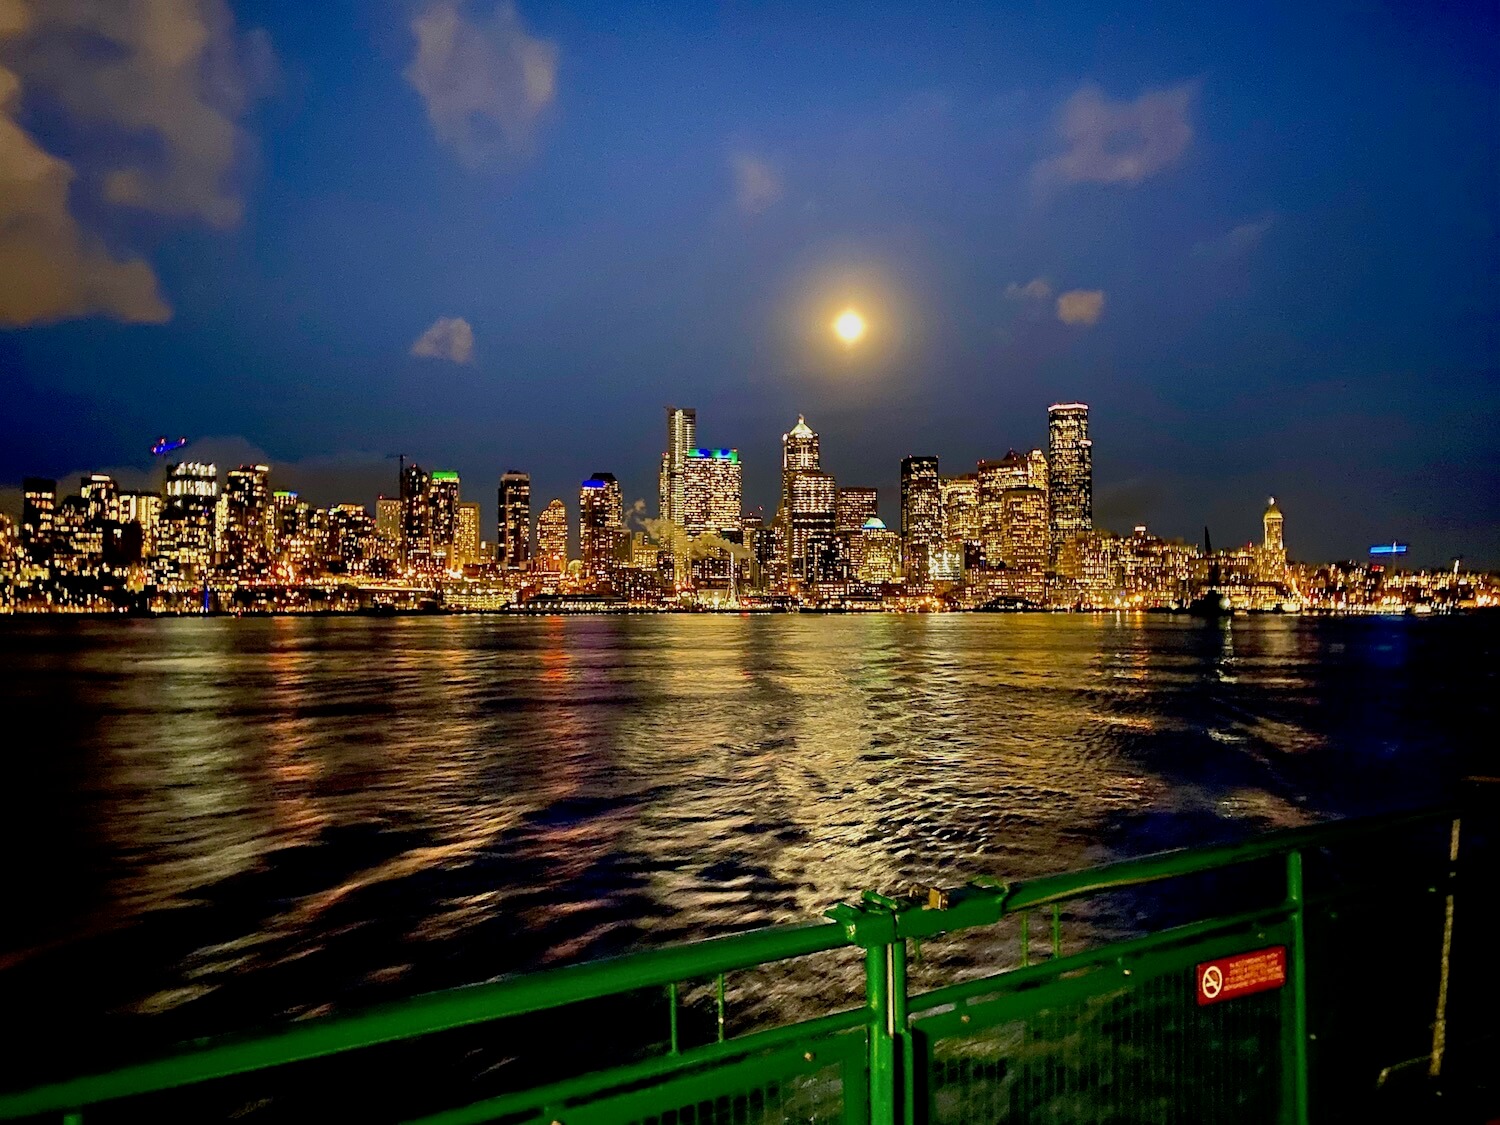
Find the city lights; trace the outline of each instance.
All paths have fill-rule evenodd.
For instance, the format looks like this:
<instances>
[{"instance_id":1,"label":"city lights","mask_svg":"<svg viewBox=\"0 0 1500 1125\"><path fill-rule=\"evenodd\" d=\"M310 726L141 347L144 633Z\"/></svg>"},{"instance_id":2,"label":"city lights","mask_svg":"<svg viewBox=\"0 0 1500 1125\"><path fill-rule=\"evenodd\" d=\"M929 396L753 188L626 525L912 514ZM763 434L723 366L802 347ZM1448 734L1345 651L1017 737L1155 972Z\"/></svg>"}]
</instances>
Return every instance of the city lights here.
<instances>
[{"instance_id":1,"label":"city lights","mask_svg":"<svg viewBox=\"0 0 1500 1125\"><path fill-rule=\"evenodd\" d=\"M24 480L20 521L0 517L0 612L158 613L447 610L454 612L596 612L719 609L935 612L956 610L1179 611L1211 603L1223 612L1336 613L1442 612L1496 603L1500 587L1493 576L1446 568L1430 572L1398 569L1406 543L1376 544L1367 561L1320 565L1288 560L1285 517L1274 498L1263 509L1261 542L1221 550L1155 535L1142 524L1120 535L1094 524L1094 466L1089 405L1072 401L1047 408L1046 448L1016 449L945 475L936 455L915 453L899 461L898 530L882 521L878 488L841 482L826 464L820 436L801 415L782 436L780 496L770 518L746 509L743 455L737 447L699 446L696 409L668 407L655 518L625 504L621 483L612 472L595 472L578 487L576 553L570 553L569 509L561 497L550 498L533 522L531 475L515 468L499 476L492 524L457 472L402 460L395 495L321 508L294 491L274 488L275 467L251 463L229 469L189 460L169 463L160 493L122 489L110 475L89 473L70 496L45 477ZM837 332L857 339L866 325L852 309L835 322Z\"/></svg>"}]
</instances>

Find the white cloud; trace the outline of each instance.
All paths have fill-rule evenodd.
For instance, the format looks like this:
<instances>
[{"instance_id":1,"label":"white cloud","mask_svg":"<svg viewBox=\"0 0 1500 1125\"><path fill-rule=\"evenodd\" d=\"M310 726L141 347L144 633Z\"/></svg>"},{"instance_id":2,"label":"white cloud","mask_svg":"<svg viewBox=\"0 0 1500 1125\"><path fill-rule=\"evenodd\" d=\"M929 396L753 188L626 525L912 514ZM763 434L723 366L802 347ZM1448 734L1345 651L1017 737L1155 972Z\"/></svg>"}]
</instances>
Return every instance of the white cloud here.
<instances>
[{"instance_id":1,"label":"white cloud","mask_svg":"<svg viewBox=\"0 0 1500 1125\"><path fill-rule=\"evenodd\" d=\"M1194 136L1188 113L1197 88L1197 82L1188 82L1170 88L1146 91L1133 101L1109 102L1097 87L1087 86L1075 93L1062 107L1057 130L1067 149L1035 166L1034 177L1039 184L1088 183L1135 185L1179 160Z\"/></svg>"},{"instance_id":2,"label":"white cloud","mask_svg":"<svg viewBox=\"0 0 1500 1125\"><path fill-rule=\"evenodd\" d=\"M1200 257L1230 259L1247 254L1258 246L1275 223L1277 217L1273 214L1254 221L1239 224L1218 238L1198 242L1193 248L1193 256Z\"/></svg>"},{"instance_id":3,"label":"white cloud","mask_svg":"<svg viewBox=\"0 0 1500 1125\"><path fill-rule=\"evenodd\" d=\"M1058 319L1065 324L1091 326L1099 320L1105 300L1105 293L1101 290L1071 290L1058 296L1056 306Z\"/></svg>"},{"instance_id":4,"label":"white cloud","mask_svg":"<svg viewBox=\"0 0 1500 1125\"><path fill-rule=\"evenodd\" d=\"M524 151L529 145L538 120L555 98L558 49L554 42L529 35L514 4L504 0L484 22L470 18L462 0L434 0L423 7L411 23L417 51L403 75L423 99L428 117L439 139L452 148L467 166L479 167L510 151Z\"/></svg>"},{"instance_id":5,"label":"white cloud","mask_svg":"<svg viewBox=\"0 0 1500 1125\"><path fill-rule=\"evenodd\" d=\"M470 324L463 318L440 317L417 339L410 350L410 354L416 357L445 359L458 364L472 363L474 338Z\"/></svg>"},{"instance_id":6,"label":"white cloud","mask_svg":"<svg viewBox=\"0 0 1500 1125\"><path fill-rule=\"evenodd\" d=\"M74 170L68 163L46 152L11 118L22 85L14 72L0 66L0 325L19 326L98 314L129 322L163 322L171 316L150 265L139 259L115 259L99 240L82 229L67 207ZM0 20L10 15L0 8Z\"/></svg>"},{"instance_id":7,"label":"white cloud","mask_svg":"<svg viewBox=\"0 0 1500 1125\"><path fill-rule=\"evenodd\" d=\"M1049 282L1044 278L1038 277L1023 285L1013 282L1007 285L1004 294L1007 299L1016 300L1045 300L1051 297L1053 290Z\"/></svg>"},{"instance_id":8,"label":"white cloud","mask_svg":"<svg viewBox=\"0 0 1500 1125\"><path fill-rule=\"evenodd\" d=\"M108 140L97 170L107 202L169 215L194 217L223 228L241 219L243 203L234 180L248 141L239 122L275 67L268 40L263 32L238 33L226 0L5 0L0 17L0 54L24 81L52 97L82 132L103 130Z\"/></svg>"},{"instance_id":9,"label":"white cloud","mask_svg":"<svg viewBox=\"0 0 1500 1125\"><path fill-rule=\"evenodd\" d=\"M784 186L782 178L777 169L766 160L746 152L737 152L730 155L730 163L735 185L736 204L745 214L760 214L778 202L784 196Z\"/></svg>"}]
</instances>

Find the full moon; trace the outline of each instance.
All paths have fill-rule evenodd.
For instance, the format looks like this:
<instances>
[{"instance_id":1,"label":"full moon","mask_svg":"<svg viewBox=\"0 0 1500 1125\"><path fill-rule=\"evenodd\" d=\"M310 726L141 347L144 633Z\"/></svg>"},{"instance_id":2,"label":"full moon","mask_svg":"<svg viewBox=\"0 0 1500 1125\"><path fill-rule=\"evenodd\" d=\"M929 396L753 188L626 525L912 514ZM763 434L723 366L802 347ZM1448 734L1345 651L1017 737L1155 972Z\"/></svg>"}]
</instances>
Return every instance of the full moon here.
<instances>
[{"instance_id":1,"label":"full moon","mask_svg":"<svg viewBox=\"0 0 1500 1125\"><path fill-rule=\"evenodd\" d=\"M838 315L832 325L834 333L847 345L852 345L860 340L866 332L867 325L863 317L856 310L848 309Z\"/></svg>"}]
</instances>

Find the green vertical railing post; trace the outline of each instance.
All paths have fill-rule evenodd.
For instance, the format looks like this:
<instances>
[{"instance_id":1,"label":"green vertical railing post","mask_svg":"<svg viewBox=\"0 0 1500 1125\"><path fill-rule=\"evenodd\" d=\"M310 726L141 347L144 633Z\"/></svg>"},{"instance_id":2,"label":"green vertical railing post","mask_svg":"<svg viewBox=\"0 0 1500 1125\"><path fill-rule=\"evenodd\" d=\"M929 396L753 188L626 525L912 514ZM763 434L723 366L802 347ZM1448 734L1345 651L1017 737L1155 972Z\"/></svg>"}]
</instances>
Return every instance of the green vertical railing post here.
<instances>
[{"instance_id":1,"label":"green vertical railing post","mask_svg":"<svg viewBox=\"0 0 1500 1125\"><path fill-rule=\"evenodd\" d=\"M676 1055L680 1053L679 1041L678 1012L678 985L674 982L668 985L667 992L669 1007L669 1054Z\"/></svg>"},{"instance_id":2,"label":"green vertical railing post","mask_svg":"<svg viewBox=\"0 0 1500 1125\"><path fill-rule=\"evenodd\" d=\"M1301 849L1293 849L1286 854L1286 902L1291 911L1291 946L1288 959L1291 978L1291 1026L1283 1035L1284 1054L1282 1059L1288 1080L1282 1085L1291 1101L1284 1118L1296 1125L1308 1125L1309 1116L1307 983L1305 935L1305 904L1303 860Z\"/></svg>"},{"instance_id":3,"label":"green vertical railing post","mask_svg":"<svg viewBox=\"0 0 1500 1125\"><path fill-rule=\"evenodd\" d=\"M915 1097L915 1063L908 1011L907 954L906 940L899 939L890 946L891 970L890 1006L893 1043L897 1056L900 1085L898 1096L902 1112L900 1119L905 1125L913 1125L916 1120Z\"/></svg>"},{"instance_id":4,"label":"green vertical railing post","mask_svg":"<svg viewBox=\"0 0 1500 1125\"><path fill-rule=\"evenodd\" d=\"M893 1032L893 1013L891 1001L891 947L888 943L869 947L866 951L866 978L867 1002L870 1012L869 1051L870 1125L897 1125L895 1038Z\"/></svg>"}]
</instances>

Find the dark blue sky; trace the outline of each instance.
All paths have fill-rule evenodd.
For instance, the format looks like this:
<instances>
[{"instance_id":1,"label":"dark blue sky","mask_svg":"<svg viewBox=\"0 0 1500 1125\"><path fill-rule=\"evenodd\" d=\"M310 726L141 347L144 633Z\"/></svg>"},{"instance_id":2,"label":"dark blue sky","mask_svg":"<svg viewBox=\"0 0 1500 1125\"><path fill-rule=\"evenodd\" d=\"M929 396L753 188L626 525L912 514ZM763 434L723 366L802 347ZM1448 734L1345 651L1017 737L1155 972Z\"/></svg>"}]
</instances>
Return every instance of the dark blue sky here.
<instances>
[{"instance_id":1,"label":"dark blue sky","mask_svg":"<svg viewBox=\"0 0 1500 1125\"><path fill-rule=\"evenodd\" d=\"M965 6L399 3L180 5L148 25L87 1L0 9L0 482L100 468L146 470L155 435L185 433L220 461L264 454L316 501L370 500L395 474L388 452L458 470L492 526L498 474L517 466L573 508L579 479L608 470L653 506L666 403L696 406L702 444L738 446L747 468L747 503L773 505L781 434L802 412L822 435L825 464L843 483L879 485L892 521L900 457L936 453L947 473L1044 440L1047 403L1078 398L1093 405L1098 522L1229 542L1255 535L1266 495L1278 496L1294 557L1351 557L1379 538L1410 539L1415 559L1500 565L1499 88L1494 5ZM826 331L833 314L852 303L871 317L870 337L847 352Z\"/></svg>"}]
</instances>

